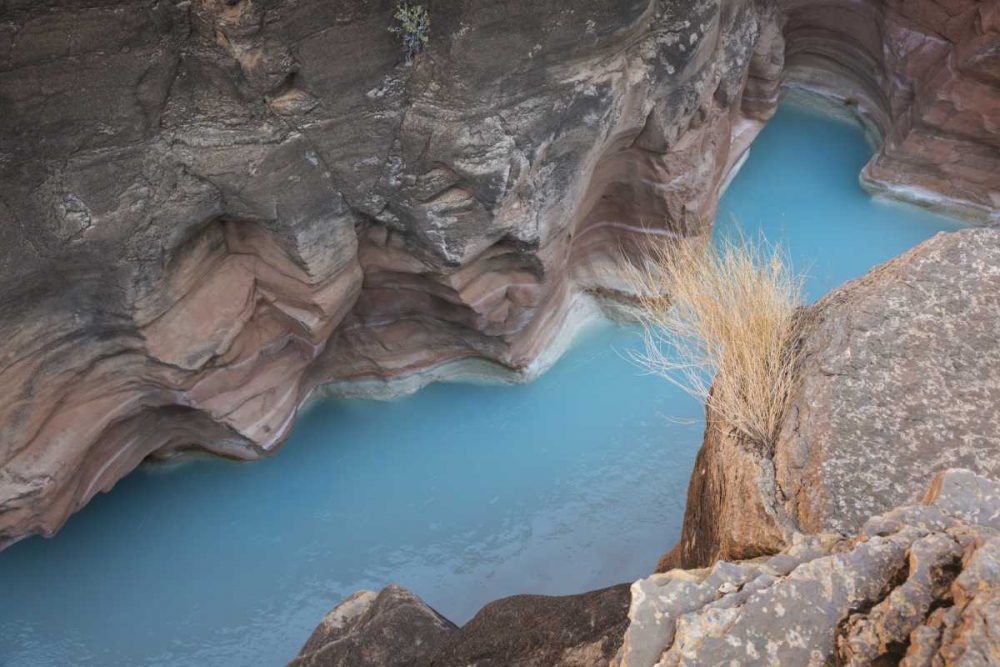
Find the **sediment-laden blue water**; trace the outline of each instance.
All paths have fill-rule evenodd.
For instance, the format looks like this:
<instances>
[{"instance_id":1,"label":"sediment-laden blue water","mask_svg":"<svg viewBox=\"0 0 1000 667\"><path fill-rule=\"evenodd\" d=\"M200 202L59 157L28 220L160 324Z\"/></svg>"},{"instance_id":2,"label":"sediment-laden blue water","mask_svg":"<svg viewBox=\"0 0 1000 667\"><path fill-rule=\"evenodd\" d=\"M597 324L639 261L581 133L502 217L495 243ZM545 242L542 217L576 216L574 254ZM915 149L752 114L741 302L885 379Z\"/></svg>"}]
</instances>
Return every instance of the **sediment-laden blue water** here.
<instances>
[{"instance_id":1,"label":"sediment-laden blue water","mask_svg":"<svg viewBox=\"0 0 1000 667\"><path fill-rule=\"evenodd\" d=\"M533 384L507 387L439 384L391 404L348 400L321 403L302 418L282 452L271 460L249 464L202 460L170 471L137 471L75 516L54 539L29 538L0 554L0 666L113 666L136 665L218 667L279 665L293 657L323 615L349 592L399 582L460 624L490 599L523 592L565 594L643 577L679 536L688 479L702 433L702 407L664 381L642 373L626 356L641 343L635 331L600 324L584 333L554 368ZM856 176L871 153L857 126L786 106L766 128L720 206L720 230L731 231L733 215L751 236L761 227L770 240L785 243L796 266L809 272L808 291L813 298L956 223L910 207L873 201L860 190Z\"/></svg>"}]
</instances>

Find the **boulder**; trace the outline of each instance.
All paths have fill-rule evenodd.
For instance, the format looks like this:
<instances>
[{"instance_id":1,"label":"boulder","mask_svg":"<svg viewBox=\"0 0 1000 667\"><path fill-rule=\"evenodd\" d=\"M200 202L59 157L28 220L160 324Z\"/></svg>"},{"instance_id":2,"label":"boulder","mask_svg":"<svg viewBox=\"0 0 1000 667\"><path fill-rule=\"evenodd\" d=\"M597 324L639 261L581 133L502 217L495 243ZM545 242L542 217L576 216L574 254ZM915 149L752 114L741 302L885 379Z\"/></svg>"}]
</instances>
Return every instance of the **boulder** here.
<instances>
[{"instance_id":1,"label":"boulder","mask_svg":"<svg viewBox=\"0 0 1000 667\"><path fill-rule=\"evenodd\" d=\"M619 649L627 622L629 587L625 584L574 596L556 597L532 595L519 595L491 602L463 627L457 628L428 607L411 593L396 586L389 586L377 594L367 591L356 593L332 610L315 631L290 667L489 667L607 667Z\"/></svg>"},{"instance_id":2,"label":"boulder","mask_svg":"<svg viewBox=\"0 0 1000 667\"><path fill-rule=\"evenodd\" d=\"M679 665L852 665L903 664L909 667L996 664L1000 661L1000 484L965 470L949 470L937 475L922 505L902 507L868 520L852 540L833 533L819 536L796 535L789 546L775 556L734 563L719 561L712 568L656 574L633 585L629 627L616 663L619 667L665 667Z\"/></svg>"},{"instance_id":3,"label":"boulder","mask_svg":"<svg viewBox=\"0 0 1000 667\"><path fill-rule=\"evenodd\" d=\"M519 595L491 602L458 631L452 634L427 665L431 667L465 667L472 664L481 667L607 667L619 649L626 626L629 601L629 586L622 585L571 596Z\"/></svg>"},{"instance_id":4,"label":"boulder","mask_svg":"<svg viewBox=\"0 0 1000 667\"><path fill-rule=\"evenodd\" d=\"M429 607L414 594L396 585L390 585L377 593L370 591L361 591L349 597L328 613L310 637L297 657L290 663L289 667L404 667L424 664L456 626Z\"/></svg>"},{"instance_id":5,"label":"boulder","mask_svg":"<svg viewBox=\"0 0 1000 667\"><path fill-rule=\"evenodd\" d=\"M746 558L772 553L786 545L795 533L852 535L868 517L916 500L936 472L959 466L988 476L1000 472L1000 338L995 327L1000 318L1000 229L972 229L938 236L835 291L801 313L796 388L775 444L763 450L742 441L711 415L691 480L682 539L657 569L705 567L720 559Z\"/></svg>"}]
</instances>

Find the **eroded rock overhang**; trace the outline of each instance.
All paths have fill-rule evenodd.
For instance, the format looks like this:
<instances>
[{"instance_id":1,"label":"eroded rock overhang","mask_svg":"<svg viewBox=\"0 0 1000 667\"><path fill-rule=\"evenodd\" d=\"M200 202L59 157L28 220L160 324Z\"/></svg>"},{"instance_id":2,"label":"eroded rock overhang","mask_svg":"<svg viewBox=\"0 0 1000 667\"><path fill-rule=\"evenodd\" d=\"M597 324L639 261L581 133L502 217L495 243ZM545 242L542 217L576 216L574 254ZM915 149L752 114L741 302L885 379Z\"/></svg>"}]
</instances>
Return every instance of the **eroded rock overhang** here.
<instances>
[{"instance_id":1,"label":"eroded rock overhang","mask_svg":"<svg viewBox=\"0 0 1000 667\"><path fill-rule=\"evenodd\" d=\"M33 533L50 534L98 491L107 490L146 457L169 457L194 448L246 460L268 455L286 438L300 406L318 386L375 394L417 386L443 365L474 359L516 377L530 376L585 312L584 296L619 291L618 261L648 237L675 239L704 232L714 216L718 189L775 105L782 50L776 15L769 4L746 1L509 3L487 11L448 1L433 6L434 39L411 67L403 63L399 46L386 31L387 15L366 3L189 2L145 4L98 1L7 6L0 28L0 177L4 184L0 209L0 387L0 545Z\"/></svg>"}]
</instances>

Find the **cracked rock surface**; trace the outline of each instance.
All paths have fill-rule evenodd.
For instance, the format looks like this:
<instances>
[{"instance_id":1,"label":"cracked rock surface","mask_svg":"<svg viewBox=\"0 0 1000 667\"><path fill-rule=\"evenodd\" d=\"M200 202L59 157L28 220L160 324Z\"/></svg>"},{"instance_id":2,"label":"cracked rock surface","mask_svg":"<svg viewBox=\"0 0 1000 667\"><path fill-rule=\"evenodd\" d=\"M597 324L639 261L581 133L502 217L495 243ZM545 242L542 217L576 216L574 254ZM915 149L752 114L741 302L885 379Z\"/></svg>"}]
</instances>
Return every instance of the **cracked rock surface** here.
<instances>
[{"instance_id":1,"label":"cracked rock surface","mask_svg":"<svg viewBox=\"0 0 1000 667\"><path fill-rule=\"evenodd\" d=\"M778 555L734 563L720 561L710 568L657 574L633 584L629 626L616 663L617 667L665 667L679 665L858 665L899 664L908 666L985 665L1000 663L1000 484L966 470L949 470L937 475L922 504L899 508L868 520L851 540L834 534L797 536Z\"/></svg>"}]
</instances>

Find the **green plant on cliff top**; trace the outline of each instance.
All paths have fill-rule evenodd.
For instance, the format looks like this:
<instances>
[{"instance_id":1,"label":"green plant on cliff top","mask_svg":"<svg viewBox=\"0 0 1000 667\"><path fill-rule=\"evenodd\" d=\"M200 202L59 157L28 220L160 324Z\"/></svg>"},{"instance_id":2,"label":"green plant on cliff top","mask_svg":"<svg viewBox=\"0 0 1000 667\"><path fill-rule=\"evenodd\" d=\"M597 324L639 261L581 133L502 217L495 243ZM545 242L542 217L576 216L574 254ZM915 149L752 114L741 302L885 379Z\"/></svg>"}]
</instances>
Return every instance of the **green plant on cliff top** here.
<instances>
[{"instance_id":1,"label":"green plant on cliff top","mask_svg":"<svg viewBox=\"0 0 1000 667\"><path fill-rule=\"evenodd\" d=\"M749 438L753 443L767 447L774 444L791 395L796 360L794 351L796 311L802 302L803 279L791 271L785 252L762 239L755 242L741 233L715 244L703 238L668 245L650 245L643 264L630 264L629 281L637 296L637 313L645 328L646 350L635 356L640 363L706 403L723 424Z\"/></svg>"},{"instance_id":2,"label":"green plant on cliff top","mask_svg":"<svg viewBox=\"0 0 1000 667\"><path fill-rule=\"evenodd\" d=\"M430 25L430 18L425 8L421 5L408 2L399 2L394 17L400 25L388 27L389 32L399 36L402 42L407 63L411 63L413 59L429 41Z\"/></svg>"}]
</instances>

